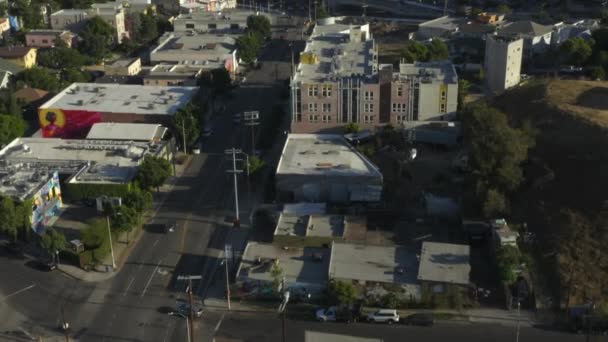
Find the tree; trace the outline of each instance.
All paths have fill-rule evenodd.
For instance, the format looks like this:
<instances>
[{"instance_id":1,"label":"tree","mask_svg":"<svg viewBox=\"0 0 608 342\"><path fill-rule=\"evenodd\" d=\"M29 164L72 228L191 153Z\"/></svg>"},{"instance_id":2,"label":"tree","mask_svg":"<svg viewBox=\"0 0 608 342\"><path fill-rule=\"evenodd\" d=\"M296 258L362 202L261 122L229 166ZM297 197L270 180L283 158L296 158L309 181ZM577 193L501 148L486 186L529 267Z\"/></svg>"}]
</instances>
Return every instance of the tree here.
<instances>
[{"instance_id":1,"label":"tree","mask_svg":"<svg viewBox=\"0 0 608 342\"><path fill-rule=\"evenodd\" d=\"M15 92L10 91L7 96L6 103L6 113L12 116L18 117L21 118L22 116L22 110L18 100L17 99L14 93Z\"/></svg>"},{"instance_id":2,"label":"tree","mask_svg":"<svg viewBox=\"0 0 608 342\"><path fill-rule=\"evenodd\" d=\"M443 40L439 39L433 39L431 43L428 47L428 58L432 61L445 60L449 58L449 49L447 45Z\"/></svg>"},{"instance_id":3,"label":"tree","mask_svg":"<svg viewBox=\"0 0 608 342\"><path fill-rule=\"evenodd\" d=\"M469 93L470 87L471 86L470 82L465 79L461 78L459 78L458 83L458 88L457 107L459 111L460 111L464 110L465 106L465 102L466 97Z\"/></svg>"},{"instance_id":4,"label":"tree","mask_svg":"<svg viewBox=\"0 0 608 342\"><path fill-rule=\"evenodd\" d=\"M226 92L230 89L231 81L230 75L228 71L224 68L217 69L213 69L210 74L211 76L211 85L213 89L216 94L222 94Z\"/></svg>"},{"instance_id":5,"label":"tree","mask_svg":"<svg viewBox=\"0 0 608 342\"><path fill-rule=\"evenodd\" d=\"M521 252L516 246L506 245L497 248L497 258L498 268L500 272L501 279L506 282L510 284L516 280L516 269L520 264L521 256Z\"/></svg>"},{"instance_id":6,"label":"tree","mask_svg":"<svg viewBox=\"0 0 608 342\"><path fill-rule=\"evenodd\" d=\"M273 285L273 289L278 292L282 289L280 287L283 280L283 276L284 274L283 270L279 264L278 262L274 262L272 266L270 271L270 275L272 279Z\"/></svg>"},{"instance_id":7,"label":"tree","mask_svg":"<svg viewBox=\"0 0 608 342\"><path fill-rule=\"evenodd\" d=\"M259 158L256 156L250 156L248 161L249 163L248 167L250 175L253 176L261 170L262 170L265 165L265 163L263 159Z\"/></svg>"},{"instance_id":8,"label":"tree","mask_svg":"<svg viewBox=\"0 0 608 342\"><path fill-rule=\"evenodd\" d=\"M600 16L601 20L601 24L605 26L608 26L608 9L603 9L601 12Z\"/></svg>"},{"instance_id":9,"label":"tree","mask_svg":"<svg viewBox=\"0 0 608 342\"><path fill-rule=\"evenodd\" d=\"M14 203L12 199L8 197L3 197L0 202L0 231L10 236L14 242L17 238L18 227L17 229L18 221L15 211L15 207Z\"/></svg>"},{"instance_id":10,"label":"tree","mask_svg":"<svg viewBox=\"0 0 608 342\"><path fill-rule=\"evenodd\" d=\"M590 73L590 77L595 80L602 80L606 78L606 76L605 69L601 66L595 66L591 68Z\"/></svg>"},{"instance_id":11,"label":"tree","mask_svg":"<svg viewBox=\"0 0 608 342\"><path fill-rule=\"evenodd\" d=\"M346 134L353 133L357 133L361 131L361 128L358 123L352 122L350 123L348 123L344 128Z\"/></svg>"},{"instance_id":12,"label":"tree","mask_svg":"<svg viewBox=\"0 0 608 342\"><path fill-rule=\"evenodd\" d=\"M252 15L247 18L247 32L258 32L261 36L263 38L269 37L271 34L271 25L269 20L266 16L262 15Z\"/></svg>"},{"instance_id":13,"label":"tree","mask_svg":"<svg viewBox=\"0 0 608 342\"><path fill-rule=\"evenodd\" d=\"M27 123L21 117L9 115L0 115L0 147L11 142L16 138L23 136L25 132L27 127Z\"/></svg>"},{"instance_id":14,"label":"tree","mask_svg":"<svg viewBox=\"0 0 608 342\"><path fill-rule=\"evenodd\" d=\"M482 209L485 218L495 218L501 215L506 213L507 209L507 201L504 195L500 192L494 189L488 189L485 195L485 198Z\"/></svg>"},{"instance_id":15,"label":"tree","mask_svg":"<svg viewBox=\"0 0 608 342\"><path fill-rule=\"evenodd\" d=\"M65 236L61 233L52 228L47 228L44 232L40 237L40 246L48 252L52 256L56 263L58 262L55 258L57 253L60 252L66 248L67 244Z\"/></svg>"},{"instance_id":16,"label":"tree","mask_svg":"<svg viewBox=\"0 0 608 342\"><path fill-rule=\"evenodd\" d=\"M44 28L43 21L43 17L40 8L45 5L37 1L23 0L12 0L8 9L9 14L12 16L20 17L23 24L23 28L31 30L32 29L39 29Z\"/></svg>"},{"instance_id":17,"label":"tree","mask_svg":"<svg viewBox=\"0 0 608 342\"><path fill-rule=\"evenodd\" d=\"M560 47L560 54L562 59L565 63L577 65L582 65L591 57L592 53L592 49L590 44L582 38L576 37L566 40Z\"/></svg>"},{"instance_id":18,"label":"tree","mask_svg":"<svg viewBox=\"0 0 608 342\"><path fill-rule=\"evenodd\" d=\"M18 85L27 85L28 87L41 89L46 90L50 92L55 92L59 91L60 87L59 77L58 77L57 73L45 68L34 67L32 68L26 69L18 73L15 78Z\"/></svg>"},{"instance_id":19,"label":"tree","mask_svg":"<svg viewBox=\"0 0 608 342\"><path fill-rule=\"evenodd\" d=\"M109 55L112 45L115 44L115 32L111 25L98 16L95 16L87 21L84 28L80 34L81 40L78 47L81 52L91 57L96 61L100 61Z\"/></svg>"},{"instance_id":20,"label":"tree","mask_svg":"<svg viewBox=\"0 0 608 342\"><path fill-rule=\"evenodd\" d=\"M330 16L326 9L322 4L320 5L317 3L315 3L315 8L316 8L315 12L316 16L317 19L321 19L326 18Z\"/></svg>"},{"instance_id":21,"label":"tree","mask_svg":"<svg viewBox=\"0 0 608 342\"><path fill-rule=\"evenodd\" d=\"M182 146L185 148L194 144L197 140L201 130L200 122L196 115L197 107L191 104L183 108L179 109L173 117L173 126L175 130L175 136L178 141L178 143L183 144L184 140L184 133L186 146Z\"/></svg>"},{"instance_id":22,"label":"tree","mask_svg":"<svg viewBox=\"0 0 608 342\"><path fill-rule=\"evenodd\" d=\"M86 64L88 58L77 51L77 50L66 47L55 47L51 49L40 51L37 56L37 62L39 66L56 69L75 68L79 69Z\"/></svg>"},{"instance_id":23,"label":"tree","mask_svg":"<svg viewBox=\"0 0 608 342\"><path fill-rule=\"evenodd\" d=\"M335 305L352 303L357 297L357 292L352 284L341 281L331 281L329 285L328 292L328 298L331 303Z\"/></svg>"},{"instance_id":24,"label":"tree","mask_svg":"<svg viewBox=\"0 0 608 342\"><path fill-rule=\"evenodd\" d=\"M66 86L73 83L78 82L88 82L92 79L89 73L73 68L69 68L64 70L61 72L61 79Z\"/></svg>"},{"instance_id":25,"label":"tree","mask_svg":"<svg viewBox=\"0 0 608 342\"><path fill-rule=\"evenodd\" d=\"M127 233L127 243L130 243L129 234L140 222L140 218L139 214L135 209L128 206L119 206L113 210L113 212L110 218L111 220L111 228L113 232L123 233Z\"/></svg>"},{"instance_id":26,"label":"tree","mask_svg":"<svg viewBox=\"0 0 608 342\"><path fill-rule=\"evenodd\" d=\"M107 228L107 224L105 219L96 218L88 222L87 228L81 230L81 240L86 250L90 250L93 261L96 262L100 261L110 252L110 242Z\"/></svg>"},{"instance_id":27,"label":"tree","mask_svg":"<svg viewBox=\"0 0 608 342\"><path fill-rule=\"evenodd\" d=\"M429 61L429 50L426 45L416 41L410 41L402 51L400 56L408 63L412 63L416 61Z\"/></svg>"},{"instance_id":28,"label":"tree","mask_svg":"<svg viewBox=\"0 0 608 342\"><path fill-rule=\"evenodd\" d=\"M125 205L136 210L139 213L143 213L151 208L153 203L153 198L152 194L148 191L144 190L135 187L130 191L129 191L123 199Z\"/></svg>"},{"instance_id":29,"label":"tree","mask_svg":"<svg viewBox=\"0 0 608 342\"><path fill-rule=\"evenodd\" d=\"M511 8L508 5L504 4L500 4L497 8L497 13L504 14L511 14L512 12Z\"/></svg>"},{"instance_id":30,"label":"tree","mask_svg":"<svg viewBox=\"0 0 608 342\"><path fill-rule=\"evenodd\" d=\"M138 37L140 38L140 42L149 42L152 40L157 38L159 34L158 31L158 25L156 17L152 11L148 11L145 13L140 13L139 20L139 33Z\"/></svg>"},{"instance_id":31,"label":"tree","mask_svg":"<svg viewBox=\"0 0 608 342\"><path fill-rule=\"evenodd\" d=\"M254 62L257 58L258 53L261 47L261 38L259 33L253 32L249 32L237 38L236 43L238 54L240 59L242 59L244 63L250 64Z\"/></svg>"},{"instance_id":32,"label":"tree","mask_svg":"<svg viewBox=\"0 0 608 342\"><path fill-rule=\"evenodd\" d=\"M160 157L146 156L144 160L139 167L139 171L136 178L142 189L147 190L156 187L158 189L171 174L171 165L169 161Z\"/></svg>"}]
</instances>

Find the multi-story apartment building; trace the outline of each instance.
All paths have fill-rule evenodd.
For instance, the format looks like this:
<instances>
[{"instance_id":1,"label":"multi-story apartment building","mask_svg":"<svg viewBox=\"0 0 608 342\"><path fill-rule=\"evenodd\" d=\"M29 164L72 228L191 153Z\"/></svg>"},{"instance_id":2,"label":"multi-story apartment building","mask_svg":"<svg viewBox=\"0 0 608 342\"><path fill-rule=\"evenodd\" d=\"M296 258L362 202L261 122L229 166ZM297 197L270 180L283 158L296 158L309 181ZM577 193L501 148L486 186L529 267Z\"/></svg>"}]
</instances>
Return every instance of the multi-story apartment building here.
<instances>
[{"instance_id":1,"label":"multi-story apartment building","mask_svg":"<svg viewBox=\"0 0 608 342\"><path fill-rule=\"evenodd\" d=\"M75 9L63 9L51 14L51 27L56 30L62 30L66 29L78 33L83 29L87 21L94 16L98 16L111 25L115 29L116 33L115 38L117 43L120 43L124 37L128 37L128 33L125 26L125 11L121 4L109 6L105 4L97 4L92 8L87 10Z\"/></svg>"},{"instance_id":2,"label":"multi-story apartment building","mask_svg":"<svg viewBox=\"0 0 608 342\"><path fill-rule=\"evenodd\" d=\"M370 34L369 25L353 25L337 23L333 17L321 21L314 29L291 80L291 132L296 133L331 133L340 132L346 124L357 123L361 128L373 130L385 124L404 124L409 121L426 120L446 120L451 118L456 111L458 82L456 73L451 63L445 62L401 64L397 72L393 72L392 65L377 65L377 48Z\"/></svg>"},{"instance_id":3,"label":"multi-story apartment building","mask_svg":"<svg viewBox=\"0 0 608 342\"><path fill-rule=\"evenodd\" d=\"M488 35L486 39L485 56L484 66L485 70L485 78L487 87L493 92L500 92L516 85L520 82L520 77L524 44L522 38L509 37L492 35Z\"/></svg>"}]
</instances>

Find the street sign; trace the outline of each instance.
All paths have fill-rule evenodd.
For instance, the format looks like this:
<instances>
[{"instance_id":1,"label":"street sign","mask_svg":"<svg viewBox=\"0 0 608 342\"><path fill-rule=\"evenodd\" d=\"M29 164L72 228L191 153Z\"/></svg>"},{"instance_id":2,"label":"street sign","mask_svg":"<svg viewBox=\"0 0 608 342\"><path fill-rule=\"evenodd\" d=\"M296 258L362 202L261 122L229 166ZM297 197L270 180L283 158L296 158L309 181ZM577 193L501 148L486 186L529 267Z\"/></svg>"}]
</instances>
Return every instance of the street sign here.
<instances>
[{"instance_id":1,"label":"street sign","mask_svg":"<svg viewBox=\"0 0 608 342\"><path fill-rule=\"evenodd\" d=\"M259 111L246 111L248 112L243 112L243 119L246 121L251 121L258 120L259 118Z\"/></svg>"}]
</instances>

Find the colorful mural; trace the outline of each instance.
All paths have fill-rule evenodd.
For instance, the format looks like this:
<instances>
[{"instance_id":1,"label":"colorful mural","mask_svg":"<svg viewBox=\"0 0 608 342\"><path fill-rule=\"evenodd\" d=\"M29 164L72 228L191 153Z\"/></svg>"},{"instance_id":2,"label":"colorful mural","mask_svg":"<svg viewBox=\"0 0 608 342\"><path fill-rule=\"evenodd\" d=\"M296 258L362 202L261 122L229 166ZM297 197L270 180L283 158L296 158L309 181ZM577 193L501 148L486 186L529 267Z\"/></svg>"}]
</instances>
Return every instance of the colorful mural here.
<instances>
[{"instance_id":1,"label":"colorful mural","mask_svg":"<svg viewBox=\"0 0 608 342\"><path fill-rule=\"evenodd\" d=\"M98 112L90 112L82 110L64 110L52 108L43 108L39 110L39 123L44 137L78 138L85 136L92 125L102 121L102 115Z\"/></svg>"},{"instance_id":2,"label":"colorful mural","mask_svg":"<svg viewBox=\"0 0 608 342\"><path fill-rule=\"evenodd\" d=\"M31 220L32 228L36 233L42 233L49 222L54 217L59 216L59 211L62 206L62 200L59 177L57 172L54 172L52 176L49 180L32 198L33 208Z\"/></svg>"}]
</instances>

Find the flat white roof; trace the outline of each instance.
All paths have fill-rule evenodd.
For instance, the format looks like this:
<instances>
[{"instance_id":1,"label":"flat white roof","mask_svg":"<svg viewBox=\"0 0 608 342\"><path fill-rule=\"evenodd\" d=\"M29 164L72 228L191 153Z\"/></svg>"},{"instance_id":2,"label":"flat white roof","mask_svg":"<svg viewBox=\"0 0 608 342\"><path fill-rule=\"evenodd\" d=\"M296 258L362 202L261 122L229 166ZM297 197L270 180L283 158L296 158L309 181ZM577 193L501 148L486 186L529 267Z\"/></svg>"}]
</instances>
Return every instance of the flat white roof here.
<instances>
[{"instance_id":1,"label":"flat white roof","mask_svg":"<svg viewBox=\"0 0 608 342\"><path fill-rule=\"evenodd\" d=\"M422 247L418 277L418 280L467 285L471 282L469 277L471 268L469 263L470 253L470 247L466 245L431 242L423 242Z\"/></svg>"},{"instance_id":2,"label":"flat white roof","mask_svg":"<svg viewBox=\"0 0 608 342\"><path fill-rule=\"evenodd\" d=\"M277 175L281 174L304 175L349 176L374 176L383 177L377 167L361 154L353 147L340 135L322 134L289 134L285 143L281 158L277 167Z\"/></svg>"},{"instance_id":3,"label":"flat white roof","mask_svg":"<svg viewBox=\"0 0 608 342\"><path fill-rule=\"evenodd\" d=\"M92 112L160 115L172 115L179 109L188 103L198 91L198 87L132 85L118 84L73 83L40 107L40 109L51 108L66 110L83 110Z\"/></svg>"},{"instance_id":4,"label":"flat white roof","mask_svg":"<svg viewBox=\"0 0 608 342\"><path fill-rule=\"evenodd\" d=\"M160 141L168 129L158 124L132 123L123 123L101 122L93 124L87 136L87 139L110 140L121 140L144 141Z\"/></svg>"},{"instance_id":5,"label":"flat white roof","mask_svg":"<svg viewBox=\"0 0 608 342\"><path fill-rule=\"evenodd\" d=\"M341 238L344 234L346 227L345 217L340 215L305 215L281 214L278 220L274 235L279 235L305 237L336 237Z\"/></svg>"},{"instance_id":6,"label":"flat white roof","mask_svg":"<svg viewBox=\"0 0 608 342\"><path fill-rule=\"evenodd\" d=\"M159 44L150 54L151 61L155 63L160 62L167 62L197 65L206 68L216 68L223 67L226 59L230 55L236 50L236 40L239 36L233 35L206 33L202 34L196 33L192 35L181 33L170 32L159 38Z\"/></svg>"},{"instance_id":7,"label":"flat white roof","mask_svg":"<svg viewBox=\"0 0 608 342\"><path fill-rule=\"evenodd\" d=\"M26 168L5 169L0 167L0 194L22 200L30 198L50 180L53 176L52 172L38 172L37 170L25 167Z\"/></svg>"}]
</instances>

